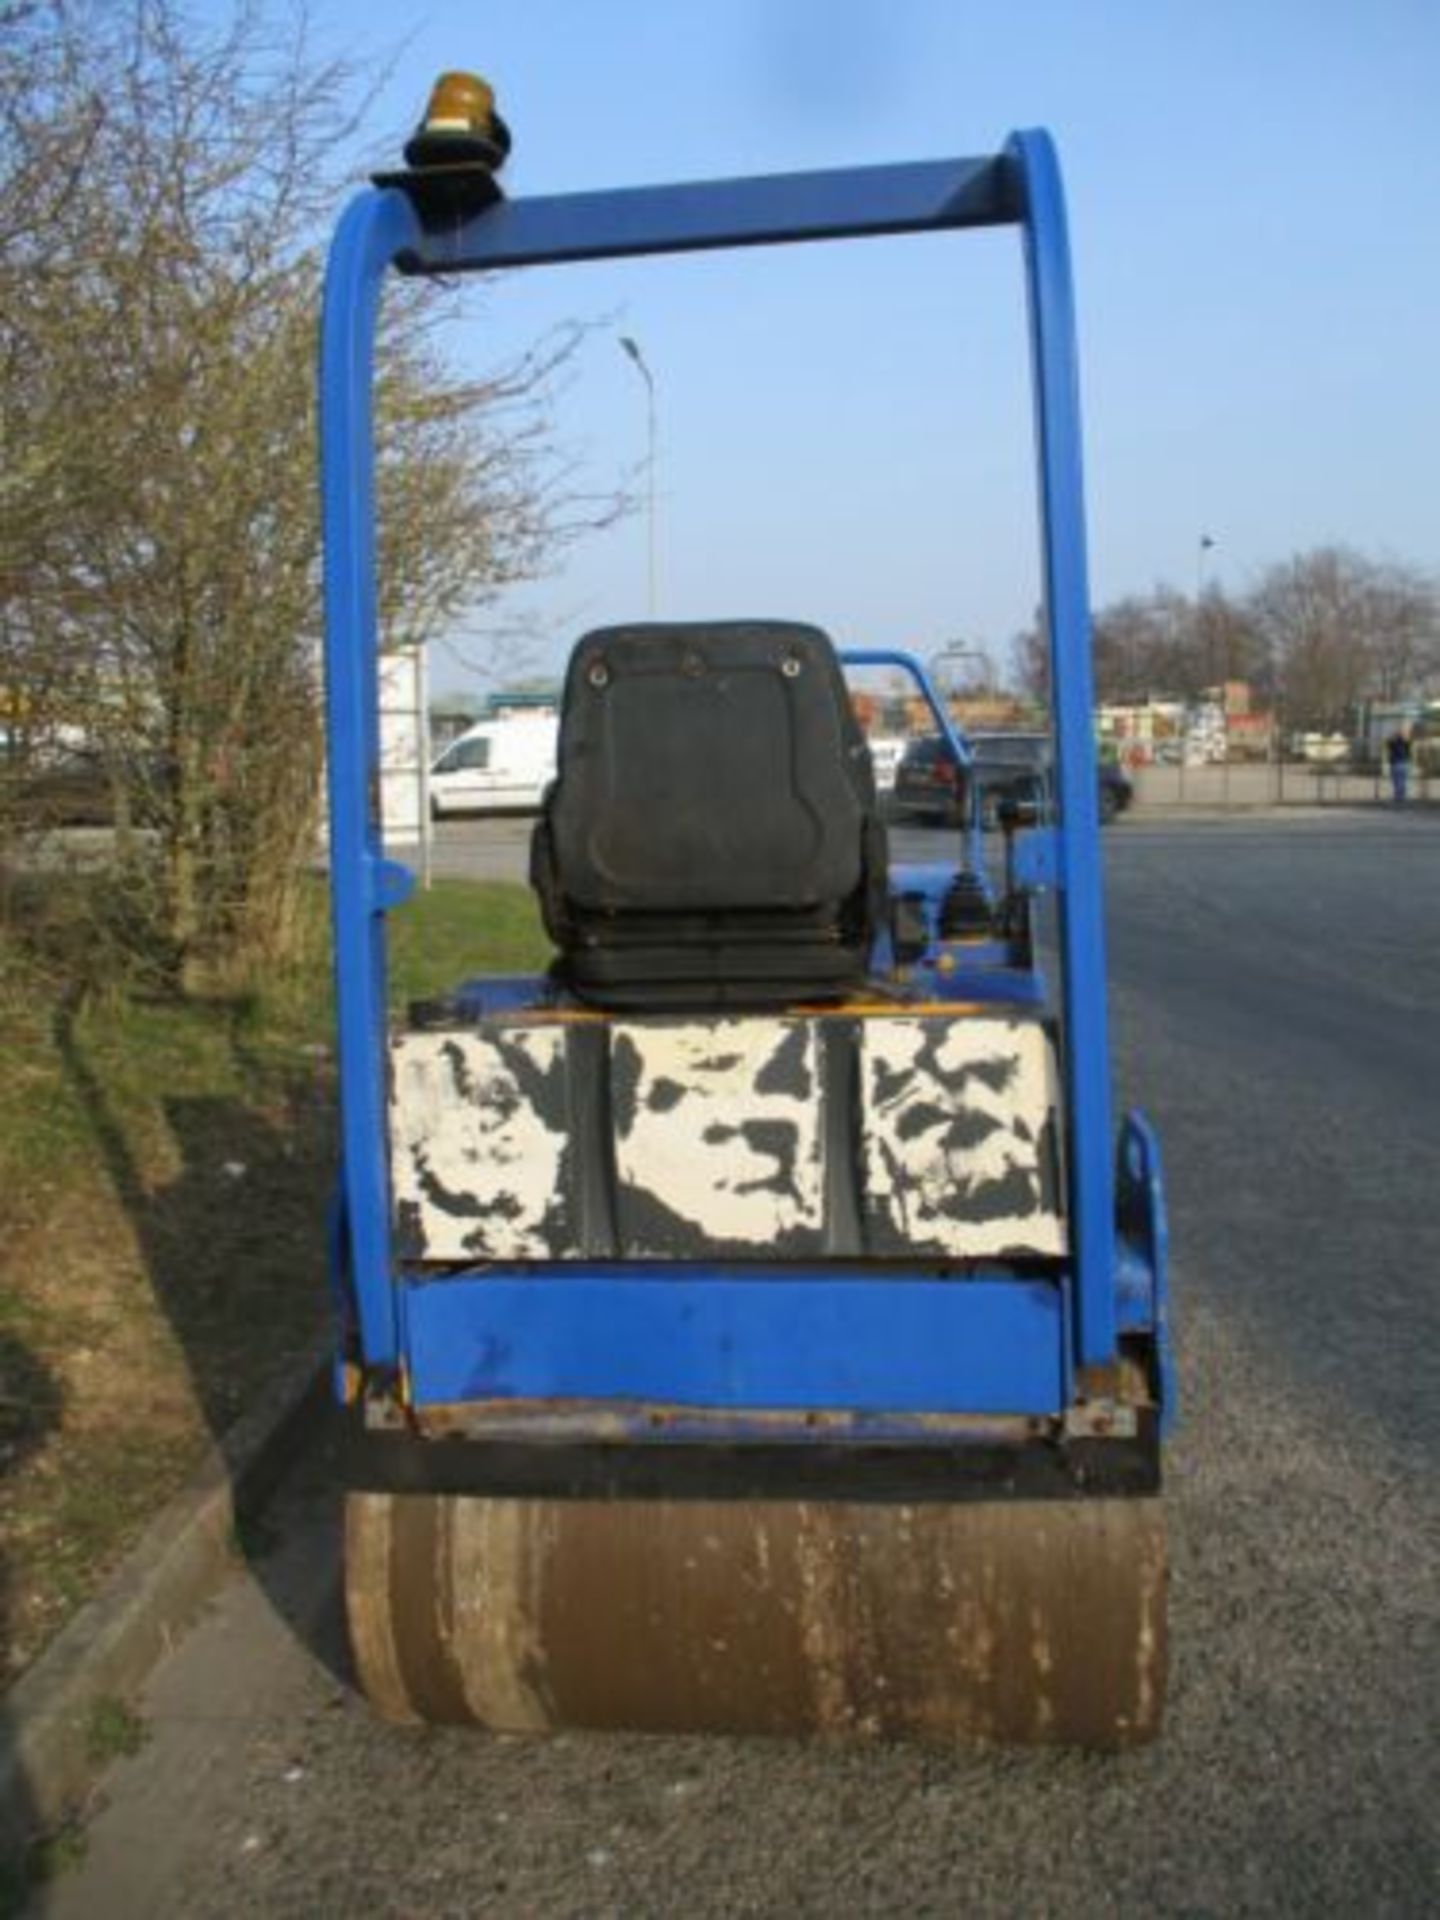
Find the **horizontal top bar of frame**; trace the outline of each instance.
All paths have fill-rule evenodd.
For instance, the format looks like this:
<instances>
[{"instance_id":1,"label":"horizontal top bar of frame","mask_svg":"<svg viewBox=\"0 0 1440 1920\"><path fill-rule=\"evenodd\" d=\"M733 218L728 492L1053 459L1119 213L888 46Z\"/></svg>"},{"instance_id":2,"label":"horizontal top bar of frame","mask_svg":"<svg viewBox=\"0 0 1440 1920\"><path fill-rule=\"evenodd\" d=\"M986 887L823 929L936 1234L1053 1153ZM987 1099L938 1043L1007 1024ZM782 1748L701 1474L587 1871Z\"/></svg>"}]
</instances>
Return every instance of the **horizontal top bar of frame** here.
<instances>
[{"instance_id":1,"label":"horizontal top bar of frame","mask_svg":"<svg viewBox=\"0 0 1440 1920\"><path fill-rule=\"evenodd\" d=\"M673 184L505 200L451 226L427 231L417 247L403 251L397 262L402 272L420 274L491 270L558 262L1010 224L1022 218L1014 164L1002 156Z\"/></svg>"}]
</instances>

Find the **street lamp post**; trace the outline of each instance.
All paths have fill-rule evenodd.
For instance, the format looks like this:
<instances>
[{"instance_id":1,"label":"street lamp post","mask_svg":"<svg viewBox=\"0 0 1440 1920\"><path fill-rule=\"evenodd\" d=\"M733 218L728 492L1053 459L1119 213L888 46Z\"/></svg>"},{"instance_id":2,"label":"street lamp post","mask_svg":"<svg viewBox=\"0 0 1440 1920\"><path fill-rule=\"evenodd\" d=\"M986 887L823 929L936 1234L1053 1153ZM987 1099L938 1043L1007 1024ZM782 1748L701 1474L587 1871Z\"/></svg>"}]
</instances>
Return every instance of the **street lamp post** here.
<instances>
[{"instance_id":1,"label":"street lamp post","mask_svg":"<svg viewBox=\"0 0 1440 1920\"><path fill-rule=\"evenodd\" d=\"M1198 538L1196 562L1196 610L1197 638L1204 638L1204 601L1206 562L1207 556L1216 546L1215 540L1207 533L1202 533ZM1208 662L1213 679L1215 663L1212 652Z\"/></svg>"},{"instance_id":2,"label":"street lamp post","mask_svg":"<svg viewBox=\"0 0 1440 1920\"><path fill-rule=\"evenodd\" d=\"M647 398L647 431L648 615L651 620L656 619L658 598L658 560L656 506L656 473L657 439L655 385L652 373L637 341L631 336L619 336L619 344L645 382Z\"/></svg>"}]
</instances>

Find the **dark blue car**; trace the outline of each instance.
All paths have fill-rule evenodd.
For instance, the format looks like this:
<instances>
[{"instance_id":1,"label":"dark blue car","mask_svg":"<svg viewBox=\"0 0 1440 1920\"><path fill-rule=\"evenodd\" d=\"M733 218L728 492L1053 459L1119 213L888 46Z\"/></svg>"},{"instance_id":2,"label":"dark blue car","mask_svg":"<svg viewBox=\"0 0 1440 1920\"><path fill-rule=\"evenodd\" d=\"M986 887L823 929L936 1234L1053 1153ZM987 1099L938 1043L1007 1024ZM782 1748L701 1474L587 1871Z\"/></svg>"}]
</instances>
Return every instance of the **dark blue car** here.
<instances>
[{"instance_id":1,"label":"dark blue car","mask_svg":"<svg viewBox=\"0 0 1440 1920\"><path fill-rule=\"evenodd\" d=\"M1052 742L1048 733L990 733L970 736L983 826L991 829L997 824L996 811L1000 802L1010 799L1038 804L1043 814L1048 811L1051 788ZM893 816L923 818L956 825L965 817L966 780L946 743L938 734L916 738L905 751L897 771L891 802ZM1102 824L1112 823L1133 802L1134 786L1118 766L1104 762L1098 768L1098 802Z\"/></svg>"}]
</instances>

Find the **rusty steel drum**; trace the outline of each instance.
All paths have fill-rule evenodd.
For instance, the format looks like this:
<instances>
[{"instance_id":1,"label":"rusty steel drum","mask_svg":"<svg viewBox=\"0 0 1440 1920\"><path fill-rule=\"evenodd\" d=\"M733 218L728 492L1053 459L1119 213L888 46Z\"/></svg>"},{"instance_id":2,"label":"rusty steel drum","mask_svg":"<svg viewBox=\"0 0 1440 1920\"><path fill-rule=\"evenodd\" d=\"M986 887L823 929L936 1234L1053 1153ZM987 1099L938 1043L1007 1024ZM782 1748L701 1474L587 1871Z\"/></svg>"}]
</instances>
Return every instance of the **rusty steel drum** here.
<instances>
[{"instance_id":1,"label":"rusty steel drum","mask_svg":"<svg viewBox=\"0 0 1440 1920\"><path fill-rule=\"evenodd\" d=\"M346 1587L351 1640L361 1685L381 1713L398 1720L475 1723L506 1733L572 1728L870 1736L1120 1748L1149 1741L1160 1729L1166 1682L1166 1553L1161 1503L1152 1497L905 1503L789 1500L495 1498L475 1495L356 1492L346 1499Z\"/></svg>"}]
</instances>

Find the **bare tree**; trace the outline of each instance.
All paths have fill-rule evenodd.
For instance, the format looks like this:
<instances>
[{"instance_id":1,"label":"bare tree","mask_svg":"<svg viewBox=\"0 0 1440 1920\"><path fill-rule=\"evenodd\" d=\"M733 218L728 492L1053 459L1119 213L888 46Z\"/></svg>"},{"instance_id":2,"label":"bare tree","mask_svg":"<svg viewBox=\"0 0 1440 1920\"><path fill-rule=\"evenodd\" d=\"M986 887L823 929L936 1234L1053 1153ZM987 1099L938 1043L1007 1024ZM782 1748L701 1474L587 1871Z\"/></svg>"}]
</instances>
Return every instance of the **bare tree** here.
<instances>
[{"instance_id":1,"label":"bare tree","mask_svg":"<svg viewBox=\"0 0 1440 1920\"><path fill-rule=\"evenodd\" d=\"M1414 568L1392 561L1376 561L1343 547L1325 547L1301 554L1268 570L1250 599L1253 618L1273 651L1277 687L1289 725L1340 730L1350 726L1357 704L1366 696L1390 699L1422 692L1440 673L1440 598L1435 581Z\"/></svg>"},{"instance_id":2,"label":"bare tree","mask_svg":"<svg viewBox=\"0 0 1440 1920\"><path fill-rule=\"evenodd\" d=\"M0 583L0 673L11 709L84 723L154 838L135 841L129 886L167 972L182 980L219 959L246 964L282 957L293 938L301 861L314 842L321 749L318 713L319 553L313 381L322 245L366 100L347 65L314 60L301 22L240 0L219 29L196 25L173 0L39 0L13 11L0 86L0 412L8 451ZM582 331L569 327L486 381L454 377L430 320L445 295L417 290L388 307L382 327L378 412L382 625L390 644L422 643L508 582L535 576L566 540L616 507L579 500L553 448L549 396Z\"/></svg>"},{"instance_id":3,"label":"bare tree","mask_svg":"<svg viewBox=\"0 0 1440 1920\"><path fill-rule=\"evenodd\" d=\"M1194 700L1229 678L1247 678L1264 684L1267 668L1264 641L1245 607L1212 588L1199 606L1163 584L1146 595L1129 595L1097 610L1092 619L1093 666L1097 699L1108 702L1142 701L1152 696ZM1038 616L1034 624L1012 642L1013 670L1022 687L1036 697L1044 696L1049 680L1048 646Z\"/></svg>"}]
</instances>

